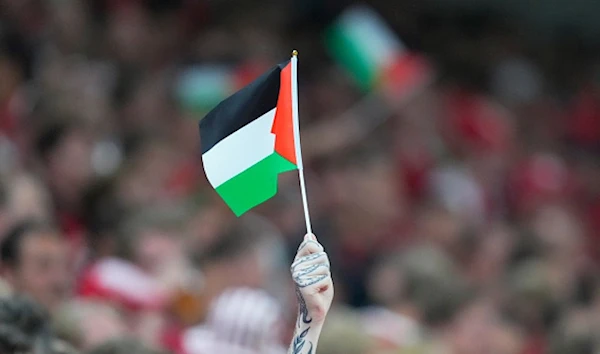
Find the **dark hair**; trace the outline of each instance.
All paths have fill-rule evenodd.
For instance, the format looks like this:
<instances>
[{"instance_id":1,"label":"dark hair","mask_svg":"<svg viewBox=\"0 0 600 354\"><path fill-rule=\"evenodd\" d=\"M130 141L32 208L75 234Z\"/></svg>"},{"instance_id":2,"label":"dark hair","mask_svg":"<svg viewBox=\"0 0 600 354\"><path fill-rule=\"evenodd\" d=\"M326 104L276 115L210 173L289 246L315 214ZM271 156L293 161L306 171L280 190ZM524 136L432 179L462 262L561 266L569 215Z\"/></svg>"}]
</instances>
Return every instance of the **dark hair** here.
<instances>
[{"instance_id":1,"label":"dark hair","mask_svg":"<svg viewBox=\"0 0 600 354\"><path fill-rule=\"evenodd\" d=\"M97 256L106 245L107 241L110 244L117 243L117 236L120 228L127 214L126 206L118 196L116 192L115 181L112 179L105 179L93 184L85 191L83 198L82 215L89 231L88 238L90 249L93 256Z\"/></svg>"},{"instance_id":2,"label":"dark hair","mask_svg":"<svg viewBox=\"0 0 600 354\"><path fill-rule=\"evenodd\" d=\"M192 260L201 267L206 265L234 259L248 253L248 251L252 250L252 246L259 242L262 238L261 230L251 223L238 221L234 224L227 228L221 235L217 236L216 240L205 249L192 255Z\"/></svg>"},{"instance_id":3,"label":"dark hair","mask_svg":"<svg viewBox=\"0 0 600 354\"><path fill-rule=\"evenodd\" d=\"M0 244L0 261L3 265L13 267L19 263L20 259L20 254L23 241L27 236L38 233L54 232L55 230L51 225L37 220L24 220L12 226L5 235Z\"/></svg>"},{"instance_id":4,"label":"dark hair","mask_svg":"<svg viewBox=\"0 0 600 354\"><path fill-rule=\"evenodd\" d=\"M0 299L0 353L5 354L28 353L34 353L36 348L42 348L42 353L51 354L78 354L70 345L55 338L50 329L49 316L42 306L26 297L20 296L15 296Z\"/></svg>"},{"instance_id":5,"label":"dark hair","mask_svg":"<svg viewBox=\"0 0 600 354\"><path fill-rule=\"evenodd\" d=\"M83 128L73 119L63 119L58 121L52 120L52 122L42 125L36 139L35 146L36 153L40 156L43 162L46 162L51 153L60 145L62 141L72 133L76 131L79 131Z\"/></svg>"},{"instance_id":6,"label":"dark hair","mask_svg":"<svg viewBox=\"0 0 600 354\"><path fill-rule=\"evenodd\" d=\"M0 57L4 57L17 67L20 75L27 79L32 77L33 66L34 62L34 56L33 45L22 35L16 31L5 28L0 28Z\"/></svg>"},{"instance_id":7,"label":"dark hair","mask_svg":"<svg viewBox=\"0 0 600 354\"><path fill-rule=\"evenodd\" d=\"M0 353L19 353L31 351L35 341L46 333L47 327L47 315L43 308L34 302L24 297L14 297L10 298L0 299Z\"/></svg>"}]
</instances>

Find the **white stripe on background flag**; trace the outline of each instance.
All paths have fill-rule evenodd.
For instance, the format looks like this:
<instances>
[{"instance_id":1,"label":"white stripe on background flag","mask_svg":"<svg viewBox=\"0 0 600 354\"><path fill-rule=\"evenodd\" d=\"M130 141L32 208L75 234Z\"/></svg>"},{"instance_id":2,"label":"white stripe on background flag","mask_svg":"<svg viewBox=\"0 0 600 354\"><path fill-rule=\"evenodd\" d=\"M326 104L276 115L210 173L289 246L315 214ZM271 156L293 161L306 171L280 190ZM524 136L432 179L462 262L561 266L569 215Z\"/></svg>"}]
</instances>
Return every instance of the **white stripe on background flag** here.
<instances>
[{"instance_id":1,"label":"white stripe on background flag","mask_svg":"<svg viewBox=\"0 0 600 354\"><path fill-rule=\"evenodd\" d=\"M274 108L260 117L241 128L218 143L205 153L202 156L205 171L207 178L213 187L216 188L249 168L273 153L275 148L275 135L271 133L272 128L275 116L276 109Z\"/></svg>"},{"instance_id":2,"label":"white stripe on background flag","mask_svg":"<svg viewBox=\"0 0 600 354\"><path fill-rule=\"evenodd\" d=\"M365 6L360 6L347 11L342 15L341 22L342 27L347 33L349 37L354 39L362 49L363 55L369 58L369 61L372 65L382 67L390 64L396 57L400 53L405 51L403 44L399 41L394 33L382 23L377 13Z\"/></svg>"}]
</instances>

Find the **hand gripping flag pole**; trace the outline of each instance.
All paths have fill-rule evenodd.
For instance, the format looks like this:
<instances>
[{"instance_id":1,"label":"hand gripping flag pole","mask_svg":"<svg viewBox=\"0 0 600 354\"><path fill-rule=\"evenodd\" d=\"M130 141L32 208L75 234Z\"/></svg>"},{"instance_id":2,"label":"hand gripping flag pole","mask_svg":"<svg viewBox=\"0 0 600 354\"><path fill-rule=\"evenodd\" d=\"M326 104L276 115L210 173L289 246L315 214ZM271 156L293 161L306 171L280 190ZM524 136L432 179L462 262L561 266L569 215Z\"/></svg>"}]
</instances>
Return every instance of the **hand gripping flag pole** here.
<instances>
[{"instance_id":1,"label":"hand gripping flag pole","mask_svg":"<svg viewBox=\"0 0 600 354\"><path fill-rule=\"evenodd\" d=\"M298 51L293 49L291 61L291 81L292 103L293 128L297 165L299 176L300 187L302 198L307 233L312 234L312 229L309 211L304 172L301 148L299 125L299 118L297 76L297 63Z\"/></svg>"}]
</instances>

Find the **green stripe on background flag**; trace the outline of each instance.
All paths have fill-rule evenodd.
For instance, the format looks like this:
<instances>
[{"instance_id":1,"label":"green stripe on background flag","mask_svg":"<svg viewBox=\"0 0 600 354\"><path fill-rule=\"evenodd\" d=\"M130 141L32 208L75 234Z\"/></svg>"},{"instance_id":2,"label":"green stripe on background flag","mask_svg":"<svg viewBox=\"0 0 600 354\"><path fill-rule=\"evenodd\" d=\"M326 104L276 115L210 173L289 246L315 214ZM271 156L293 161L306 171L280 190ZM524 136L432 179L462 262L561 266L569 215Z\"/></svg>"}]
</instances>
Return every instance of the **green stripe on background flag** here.
<instances>
[{"instance_id":1,"label":"green stripe on background flag","mask_svg":"<svg viewBox=\"0 0 600 354\"><path fill-rule=\"evenodd\" d=\"M335 26L329 29L326 33L326 39L327 45L333 56L339 61L341 65L353 75L356 81L362 89L367 90L373 86L377 77L377 71L373 61L364 52L360 44L351 37L351 33L347 32L343 27Z\"/></svg>"},{"instance_id":2,"label":"green stripe on background flag","mask_svg":"<svg viewBox=\"0 0 600 354\"><path fill-rule=\"evenodd\" d=\"M247 211L273 197L277 191L278 174L296 169L295 165L277 153L273 153L236 176L217 187L216 191L238 217Z\"/></svg>"},{"instance_id":3,"label":"green stripe on background flag","mask_svg":"<svg viewBox=\"0 0 600 354\"><path fill-rule=\"evenodd\" d=\"M231 69L225 67L215 66L197 66L186 70L181 76L179 80L176 92L179 103L185 110L199 114L204 114L212 109L225 98L235 91L234 76Z\"/></svg>"},{"instance_id":4,"label":"green stripe on background flag","mask_svg":"<svg viewBox=\"0 0 600 354\"><path fill-rule=\"evenodd\" d=\"M393 32L379 16L376 12L365 6L358 6L346 10L325 33L325 41L330 53L354 78L362 89L368 90L377 85L384 72L404 51L404 46Z\"/></svg>"}]
</instances>

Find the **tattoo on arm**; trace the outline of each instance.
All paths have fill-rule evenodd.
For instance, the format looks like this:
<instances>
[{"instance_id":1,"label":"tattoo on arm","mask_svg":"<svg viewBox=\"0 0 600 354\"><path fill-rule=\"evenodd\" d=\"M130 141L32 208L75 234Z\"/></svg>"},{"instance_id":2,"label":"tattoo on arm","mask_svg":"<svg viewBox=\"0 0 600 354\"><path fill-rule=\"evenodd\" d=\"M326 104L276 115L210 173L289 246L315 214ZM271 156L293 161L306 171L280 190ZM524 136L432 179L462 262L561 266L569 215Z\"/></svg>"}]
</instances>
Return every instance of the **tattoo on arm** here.
<instances>
[{"instance_id":1,"label":"tattoo on arm","mask_svg":"<svg viewBox=\"0 0 600 354\"><path fill-rule=\"evenodd\" d=\"M327 275L304 275L306 276L302 276L294 278L297 284L297 286L304 288L315 284L327 278L329 276Z\"/></svg>"},{"instance_id":2,"label":"tattoo on arm","mask_svg":"<svg viewBox=\"0 0 600 354\"><path fill-rule=\"evenodd\" d=\"M312 322L312 318L309 316L307 306L303 296L298 288L296 288L296 293L298 301L299 309L299 314L297 324L298 328L300 328L302 324L309 324Z\"/></svg>"},{"instance_id":3,"label":"tattoo on arm","mask_svg":"<svg viewBox=\"0 0 600 354\"><path fill-rule=\"evenodd\" d=\"M296 332L289 350L289 354L313 354L318 340L318 334L320 331L320 326L313 326L313 319L309 313L305 299L302 294L301 290L318 283L330 277L330 266L327 254L323 251L321 246L317 244L321 249L321 252L307 255L302 257L296 258L291 267L292 277L296 284L296 292L299 308ZM315 241L306 241L300 246L300 250L310 242ZM314 330L310 333L311 328Z\"/></svg>"},{"instance_id":4,"label":"tattoo on arm","mask_svg":"<svg viewBox=\"0 0 600 354\"><path fill-rule=\"evenodd\" d=\"M306 303L299 289L296 287L296 292L298 300L299 306L299 314L297 324L299 330L303 324L307 325L311 323L313 319L309 316ZM306 343L306 337L309 332L311 327L309 326L300 333L294 337L291 348L291 354L302 354ZM313 354L313 343L308 340L308 350L305 354Z\"/></svg>"},{"instance_id":5,"label":"tattoo on arm","mask_svg":"<svg viewBox=\"0 0 600 354\"><path fill-rule=\"evenodd\" d=\"M295 337L293 341L291 350L291 354L302 354L302 350L304 347L306 343L306 337L310 329L310 327L309 327ZM308 344L308 350L305 354L313 354L313 343L309 341Z\"/></svg>"},{"instance_id":6,"label":"tattoo on arm","mask_svg":"<svg viewBox=\"0 0 600 354\"><path fill-rule=\"evenodd\" d=\"M301 354L303 349L306 342L305 338L310 330L310 326L308 328L294 338L292 348L292 354ZM312 353L312 344L313 343L309 342L310 347L308 353Z\"/></svg>"}]
</instances>

